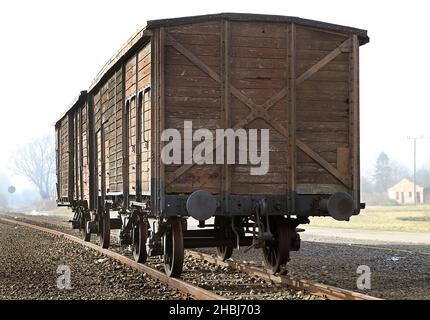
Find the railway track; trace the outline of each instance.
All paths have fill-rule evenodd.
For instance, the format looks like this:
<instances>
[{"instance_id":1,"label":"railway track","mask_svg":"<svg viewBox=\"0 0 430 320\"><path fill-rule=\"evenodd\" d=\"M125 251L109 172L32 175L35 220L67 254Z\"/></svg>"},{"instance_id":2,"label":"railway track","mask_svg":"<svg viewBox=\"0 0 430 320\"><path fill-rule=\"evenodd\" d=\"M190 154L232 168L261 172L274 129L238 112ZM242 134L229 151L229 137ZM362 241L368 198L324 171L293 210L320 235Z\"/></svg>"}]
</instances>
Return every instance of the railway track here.
<instances>
[{"instance_id":1,"label":"railway track","mask_svg":"<svg viewBox=\"0 0 430 320\"><path fill-rule=\"evenodd\" d=\"M354 243L348 243L348 245L354 247L358 248L371 249L382 251L396 252L400 253L413 254L417 254L426 256L430 256L430 252L418 251L409 250L405 249L391 248L383 247L375 245L366 245ZM43 222L47 224L50 224L68 229L70 228L70 223L65 221L55 220L51 218L44 216L25 216L25 219L36 222ZM333 247L336 245L328 243L324 243L325 246L329 247ZM324 244L320 242L319 244Z\"/></svg>"},{"instance_id":2,"label":"railway track","mask_svg":"<svg viewBox=\"0 0 430 320\"><path fill-rule=\"evenodd\" d=\"M203 253L192 251L187 251L187 256L202 261L206 261L210 263L225 267L229 267L240 272L282 285L285 287L308 292L313 295L328 300L381 300L381 299L367 295L339 288L310 281L293 278L287 275L277 276L264 269L231 260L223 261L216 257Z\"/></svg>"},{"instance_id":3,"label":"railway track","mask_svg":"<svg viewBox=\"0 0 430 320\"><path fill-rule=\"evenodd\" d=\"M196 300L226 300L222 297L206 290L180 280L167 277L164 273L144 265L136 263L136 262L118 253L102 248L95 244L88 242L86 242L72 235L56 230L20 221L6 218L0 218L0 221L28 228L77 243L88 248L96 251L124 265L126 265L155 279L165 284L169 287L189 296Z\"/></svg>"},{"instance_id":4,"label":"railway track","mask_svg":"<svg viewBox=\"0 0 430 320\"><path fill-rule=\"evenodd\" d=\"M146 265L139 264L128 257L130 253L122 247L114 247L110 250L102 249L98 245L84 241L75 236L70 234L70 227L66 222L43 217L32 217L26 216L13 219L1 217L0 220L43 232L75 242L97 251L125 265L129 266L154 278L174 289L179 291L197 300L253 300L258 299L281 300L311 300L315 299L332 300L381 300L374 297L351 291L310 281L294 278L287 275L276 276L261 268L232 260L223 261L213 256L194 251L187 251L186 256L184 272L181 280L169 278L164 274L162 264L154 259L150 259ZM58 229L53 231L52 227Z\"/></svg>"}]
</instances>

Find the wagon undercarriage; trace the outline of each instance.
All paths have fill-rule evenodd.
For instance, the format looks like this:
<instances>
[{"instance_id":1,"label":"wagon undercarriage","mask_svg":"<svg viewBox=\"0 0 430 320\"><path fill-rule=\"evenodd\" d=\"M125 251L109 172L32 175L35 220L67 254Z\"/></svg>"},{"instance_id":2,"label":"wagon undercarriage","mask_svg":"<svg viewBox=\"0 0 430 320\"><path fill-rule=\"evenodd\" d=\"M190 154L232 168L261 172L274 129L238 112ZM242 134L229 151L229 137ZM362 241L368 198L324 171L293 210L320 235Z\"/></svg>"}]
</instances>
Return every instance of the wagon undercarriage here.
<instances>
[{"instance_id":1,"label":"wagon undercarriage","mask_svg":"<svg viewBox=\"0 0 430 320\"><path fill-rule=\"evenodd\" d=\"M129 210L122 210L122 197L116 197L106 201L103 211L91 214L87 207L76 206L74 209L73 228L81 230L84 241L90 241L92 233L99 236L100 246L108 249L111 239L111 230L119 230L118 241L121 245L130 245L136 262L145 263L148 257L161 256L164 262L166 273L170 276L179 277L181 273L185 249L206 248L216 247L219 257L225 261L232 257L234 249L242 247L262 249L264 260L273 273L282 272L289 259L290 251L298 251L300 247L299 225L308 224L310 215L332 216L339 220L350 219L346 212L352 212L352 198L346 194L336 194L332 196L305 196L297 203L302 203L301 216L291 216L286 214L287 199L280 197L231 197L231 202L235 207L228 216L224 214L218 208L208 216L213 218L210 223L205 216L199 213L207 211L208 195L197 191L194 195L203 197L203 206L186 204L184 199L194 199L184 195L172 195L166 203L174 208L161 217L151 213L149 196L145 202L132 202ZM198 225L188 228L190 218L194 218ZM193 212L193 217L180 212Z\"/></svg>"}]
</instances>

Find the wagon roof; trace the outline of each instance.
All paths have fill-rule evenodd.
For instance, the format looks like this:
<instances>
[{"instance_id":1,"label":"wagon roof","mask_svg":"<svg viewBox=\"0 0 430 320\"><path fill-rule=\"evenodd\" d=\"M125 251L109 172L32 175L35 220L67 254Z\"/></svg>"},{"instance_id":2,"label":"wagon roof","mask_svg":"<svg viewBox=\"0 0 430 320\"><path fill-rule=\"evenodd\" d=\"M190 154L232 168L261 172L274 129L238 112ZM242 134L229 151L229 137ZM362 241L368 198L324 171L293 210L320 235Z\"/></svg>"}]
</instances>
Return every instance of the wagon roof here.
<instances>
[{"instance_id":1,"label":"wagon roof","mask_svg":"<svg viewBox=\"0 0 430 320\"><path fill-rule=\"evenodd\" d=\"M258 14L238 13L218 13L220 14L215 14L195 16L166 19L154 20L148 21L147 26L148 29L186 24L203 22L223 19L233 21L245 21L268 22L283 22L294 23L300 25L344 33L355 34L360 38L360 43L363 44L370 42L367 34L367 30L359 29L351 27L328 23L314 20L304 19L298 17L275 15Z\"/></svg>"},{"instance_id":2,"label":"wagon roof","mask_svg":"<svg viewBox=\"0 0 430 320\"><path fill-rule=\"evenodd\" d=\"M357 35L361 45L365 44L369 42L369 38L367 34L367 30L360 29L318 21L289 16L240 13L220 13L215 14L165 19L155 20L148 21L146 26L142 28L129 39L126 43L105 65L97 75L89 87L88 92L93 91L103 80L107 78L114 69L131 55L141 44L150 39L150 35L146 31L157 28L203 22L220 20L239 21L272 22L285 22L337 32ZM76 98L57 123L58 124L68 113L72 109L79 103L80 99Z\"/></svg>"}]
</instances>

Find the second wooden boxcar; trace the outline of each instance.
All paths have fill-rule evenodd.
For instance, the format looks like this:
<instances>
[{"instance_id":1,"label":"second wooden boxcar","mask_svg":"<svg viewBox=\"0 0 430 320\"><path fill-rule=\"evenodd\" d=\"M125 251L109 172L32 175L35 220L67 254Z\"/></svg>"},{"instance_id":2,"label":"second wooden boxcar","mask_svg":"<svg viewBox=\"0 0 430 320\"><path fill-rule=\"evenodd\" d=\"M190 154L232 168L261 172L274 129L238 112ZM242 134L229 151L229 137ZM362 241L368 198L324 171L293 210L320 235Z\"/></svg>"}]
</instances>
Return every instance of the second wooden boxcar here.
<instances>
[{"instance_id":1,"label":"second wooden boxcar","mask_svg":"<svg viewBox=\"0 0 430 320\"><path fill-rule=\"evenodd\" d=\"M300 249L299 225L309 223L309 216L330 216L338 220L347 220L360 212L359 127L359 47L369 41L365 30L291 17L225 13L213 15L151 21L140 31L108 62L87 91L83 92L56 125L57 149L58 204L72 207L74 212L73 227L83 231L86 241L94 233L99 234L101 246L109 247L110 229L120 229L120 243L132 245L136 260L145 263L147 256L163 255L167 274L178 277L182 270L184 248L217 247L219 255L228 260L236 246L252 246L263 249L265 260L274 272L279 272L288 261L290 251ZM187 157L186 145L195 147L201 142L202 136L185 136L191 125L194 131L204 129L214 137L221 128L238 134L232 140L235 162L198 163ZM269 159L267 172L255 176L250 170L256 166L249 160L237 162L244 150L238 143L241 137L247 137L246 146L262 146L256 155ZM164 147L176 136L164 137L166 128L181 133L175 164L163 162ZM187 228L187 217L192 217L199 221L199 229ZM215 142L203 155L216 155L221 146ZM260 130L261 135L251 135L252 129ZM268 130L268 136L263 137L262 130ZM270 147L263 150L266 141Z\"/></svg>"}]
</instances>

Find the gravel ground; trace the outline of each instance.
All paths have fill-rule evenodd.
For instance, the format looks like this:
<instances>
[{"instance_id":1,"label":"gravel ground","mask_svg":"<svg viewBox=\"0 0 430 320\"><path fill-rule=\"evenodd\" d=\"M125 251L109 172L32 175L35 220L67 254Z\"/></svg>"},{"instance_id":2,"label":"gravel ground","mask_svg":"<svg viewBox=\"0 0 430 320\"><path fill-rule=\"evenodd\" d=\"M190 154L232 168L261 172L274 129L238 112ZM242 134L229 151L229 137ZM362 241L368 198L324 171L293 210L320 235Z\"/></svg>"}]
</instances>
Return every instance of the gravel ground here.
<instances>
[{"instance_id":1,"label":"gravel ground","mask_svg":"<svg viewBox=\"0 0 430 320\"><path fill-rule=\"evenodd\" d=\"M302 291L287 289L279 285L273 284L264 280L249 276L234 270L229 267L221 267L208 263L193 259L189 257L185 257L184 270L181 279L185 281L231 299L236 300L253 300L257 299L284 300L315 300L319 298ZM48 221L54 217L25 217L21 215L14 215L20 220L32 224L36 224L44 227L51 228L77 236L79 236L79 232L71 229L67 226L59 225L54 225ZM122 247L117 244L116 238L113 231L110 250L121 254L133 260L131 252L128 247ZM158 258L150 258L147 264L148 265L164 273L164 267ZM103 257L89 260L96 264L100 260L106 260ZM92 236L92 242L97 243L97 236ZM57 216L55 220L60 223L62 221ZM124 268L123 266L117 265L116 269ZM160 298L153 297L155 300Z\"/></svg>"},{"instance_id":2,"label":"gravel ground","mask_svg":"<svg viewBox=\"0 0 430 320\"><path fill-rule=\"evenodd\" d=\"M108 259L96 252L73 243L21 227L0 222L0 299L45 299L65 300L74 299L113 299L118 300L125 299L129 300L178 299L187 299L184 295L178 293L147 276L112 260ZM61 275L57 273L57 268L61 265L69 266L71 271L71 290L58 290L57 285L57 279Z\"/></svg>"},{"instance_id":3,"label":"gravel ground","mask_svg":"<svg viewBox=\"0 0 430 320\"><path fill-rule=\"evenodd\" d=\"M181 280L233 300L319 300L319 298L302 291L292 290L256 277L252 277L228 267L221 267L207 262L203 262L189 257L185 257L183 272L181 276ZM164 273L164 266L159 258L149 258L146 264L147 265ZM133 260L131 251L125 248L112 243L110 250L121 254Z\"/></svg>"},{"instance_id":4,"label":"gravel ground","mask_svg":"<svg viewBox=\"0 0 430 320\"><path fill-rule=\"evenodd\" d=\"M288 271L290 275L370 295L386 299L430 299L430 255L417 252L424 252L425 248L407 245L387 245L376 248L364 245L357 246L353 245L315 242L302 242L302 249L298 252L292 252L291 261L288 265ZM356 270L361 265L369 266L371 271L371 290L357 290L357 284L358 275ZM239 261L247 261L262 267L262 254L260 250L250 250L246 254L242 248L240 252L235 250L233 258ZM205 249L201 252L213 254L216 252L212 249Z\"/></svg>"},{"instance_id":5,"label":"gravel ground","mask_svg":"<svg viewBox=\"0 0 430 320\"><path fill-rule=\"evenodd\" d=\"M284 300L315 300L320 298L304 292L285 288L285 287L271 283L267 281L246 275L229 267L221 267L208 263L193 259L189 257L185 257L184 270L182 274L181 279L185 281L231 299L236 300L253 300L257 299ZM21 215L15 215L21 220L30 223L35 223L48 228L51 228L77 236L79 236L79 232L66 227L50 224L48 220L54 217L47 218L43 217L34 217L27 221L30 217L24 217ZM121 254L129 258L133 259L131 252L128 248L117 245L116 238L112 235L110 250ZM164 267L158 258L150 258L147 264L148 265L164 273ZM92 236L92 242L97 244L97 236ZM62 220L55 216L55 218L59 222Z\"/></svg>"},{"instance_id":6,"label":"gravel ground","mask_svg":"<svg viewBox=\"0 0 430 320\"><path fill-rule=\"evenodd\" d=\"M302 291L292 290L256 277L252 277L228 267L221 267L216 265L186 257L184 265L184 271L181 278L185 281L189 282L218 294L234 300L319 300L319 298Z\"/></svg>"},{"instance_id":7,"label":"gravel ground","mask_svg":"<svg viewBox=\"0 0 430 320\"><path fill-rule=\"evenodd\" d=\"M292 253L288 269L290 275L305 279L371 295L386 299L430 299L430 248L426 246L403 244L366 243L358 245L352 244L349 240L321 238L316 241L303 241L301 251ZM223 274L232 274L234 279L234 271L228 270L219 273L219 270L212 270L215 266L209 265L203 265L199 262L195 262L187 260L185 266L184 279L192 281L208 289L222 293L217 284L224 278ZM369 266L371 271L371 290L357 290L357 268L363 265ZM240 251L235 250L233 257L235 260L251 262L258 266L262 266L262 255L260 250L250 250L246 254L242 248ZM233 298L240 298L245 299L258 293L265 299L265 290L255 290L252 285L240 285L244 290ZM283 297L274 293L274 299L308 299L308 297L301 297L302 293L292 292ZM188 271L197 269L202 272L202 279L193 279L193 274ZM215 249L203 249L199 251L211 254L215 253ZM115 251L123 249L113 247ZM223 291L229 291L225 287Z\"/></svg>"}]
</instances>

